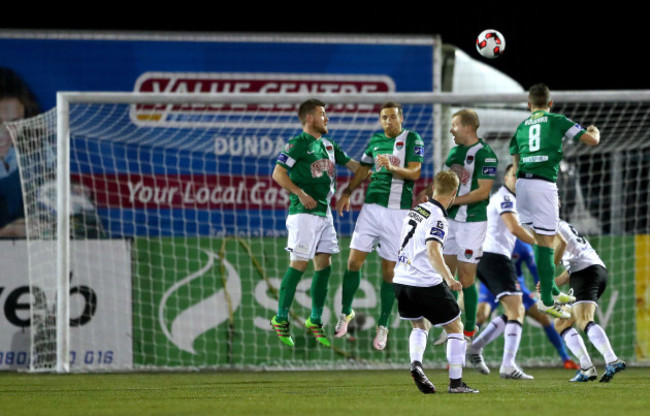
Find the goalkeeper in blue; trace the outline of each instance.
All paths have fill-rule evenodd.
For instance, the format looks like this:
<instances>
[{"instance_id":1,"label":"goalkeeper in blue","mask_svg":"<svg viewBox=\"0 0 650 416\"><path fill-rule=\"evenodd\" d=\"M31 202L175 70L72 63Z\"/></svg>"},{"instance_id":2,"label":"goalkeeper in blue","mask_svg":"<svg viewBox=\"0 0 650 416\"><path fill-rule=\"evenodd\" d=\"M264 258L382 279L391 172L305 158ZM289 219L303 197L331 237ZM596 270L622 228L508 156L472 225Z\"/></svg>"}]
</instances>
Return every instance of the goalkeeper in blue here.
<instances>
[{"instance_id":1,"label":"goalkeeper in blue","mask_svg":"<svg viewBox=\"0 0 650 416\"><path fill-rule=\"evenodd\" d=\"M536 298L527 287L524 276L523 269L524 264L533 278L536 285L540 281L537 272L537 268L534 261L533 247L517 238L512 255L512 259L514 263L518 281L522 292L522 299L526 314L532 318L540 324L544 330L548 339L557 351L563 363L564 368L571 370L576 370L580 368L570 357L562 340L549 316L539 311L536 307L532 307L536 305ZM499 303L498 301L485 285L481 284L479 295L479 304L477 316L477 325L482 326L490 316L491 312L495 310ZM494 318L488 325L497 330L502 330L505 326L506 319L503 314Z\"/></svg>"},{"instance_id":2,"label":"goalkeeper in blue","mask_svg":"<svg viewBox=\"0 0 650 416\"><path fill-rule=\"evenodd\" d=\"M585 382L595 380L598 375L585 346L583 339L574 327L578 328L586 334L589 340L604 358L606 363L604 375L600 378L600 382L610 382L616 373L623 371L626 367L626 363L619 359L612 348L608 337L603 328L594 321L594 314L599 300L607 286L608 272L604 263L590 244L588 240L571 225L565 221L560 221L558 233L556 240L556 264L561 259L565 269L561 275L555 278L555 284L560 285L568 283L576 299L571 308L571 318L566 320L556 320L555 324L557 330L561 335L570 351L578 358L581 368L570 382Z\"/></svg>"}]
</instances>

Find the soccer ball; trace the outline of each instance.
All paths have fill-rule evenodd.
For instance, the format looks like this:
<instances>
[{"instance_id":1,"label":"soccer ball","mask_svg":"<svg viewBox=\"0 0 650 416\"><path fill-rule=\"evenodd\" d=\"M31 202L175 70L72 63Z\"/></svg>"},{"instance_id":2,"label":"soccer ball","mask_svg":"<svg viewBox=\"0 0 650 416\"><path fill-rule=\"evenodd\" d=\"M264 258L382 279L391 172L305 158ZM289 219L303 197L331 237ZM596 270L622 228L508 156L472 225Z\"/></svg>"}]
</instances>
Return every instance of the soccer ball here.
<instances>
[{"instance_id":1,"label":"soccer ball","mask_svg":"<svg viewBox=\"0 0 650 416\"><path fill-rule=\"evenodd\" d=\"M476 47L478 52L484 57L490 59L497 58L504 53L506 44L504 36L499 31L492 29L487 29L479 34L476 40Z\"/></svg>"}]
</instances>

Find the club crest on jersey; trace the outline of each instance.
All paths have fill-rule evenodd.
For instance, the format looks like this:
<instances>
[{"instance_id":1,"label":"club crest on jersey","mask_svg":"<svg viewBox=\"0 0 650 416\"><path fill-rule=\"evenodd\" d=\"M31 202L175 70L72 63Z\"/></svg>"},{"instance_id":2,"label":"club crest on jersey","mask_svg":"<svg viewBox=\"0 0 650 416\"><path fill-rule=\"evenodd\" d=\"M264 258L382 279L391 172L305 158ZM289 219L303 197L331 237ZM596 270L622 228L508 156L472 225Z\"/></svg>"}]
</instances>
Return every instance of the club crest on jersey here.
<instances>
[{"instance_id":1,"label":"club crest on jersey","mask_svg":"<svg viewBox=\"0 0 650 416\"><path fill-rule=\"evenodd\" d=\"M464 166L456 164L453 164L450 169L458 176L460 183L464 185L467 184L470 179L470 173L464 169Z\"/></svg>"},{"instance_id":2,"label":"club crest on jersey","mask_svg":"<svg viewBox=\"0 0 650 416\"><path fill-rule=\"evenodd\" d=\"M395 143L395 147L397 150L401 150L404 146L404 142L400 141Z\"/></svg>"},{"instance_id":3,"label":"club crest on jersey","mask_svg":"<svg viewBox=\"0 0 650 416\"><path fill-rule=\"evenodd\" d=\"M333 151L333 146L331 145L327 145L326 148L327 151L329 152Z\"/></svg>"},{"instance_id":4,"label":"club crest on jersey","mask_svg":"<svg viewBox=\"0 0 650 416\"><path fill-rule=\"evenodd\" d=\"M330 178L334 178L335 172L335 165L331 160L327 159L319 159L311 164L310 168L312 177L314 178L318 178L322 177L323 173L327 173Z\"/></svg>"},{"instance_id":5,"label":"club crest on jersey","mask_svg":"<svg viewBox=\"0 0 650 416\"><path fill-rule=\"evenodd\" d=\"M474 156L472 155L468 155L466 159L466 164L470 165L472 164L474 160Z\"/></svg>"},{"instance_id":6,"label":"club crest on jersey","mask_svg":"<svg viewBox=\"0 0 650 416\"><path fill-rule=\"evenodd\" d=\"M465 258L470 259L473 257L473 250L469 249L466 249L464 253Z\"/></svg>"}]
</instances>

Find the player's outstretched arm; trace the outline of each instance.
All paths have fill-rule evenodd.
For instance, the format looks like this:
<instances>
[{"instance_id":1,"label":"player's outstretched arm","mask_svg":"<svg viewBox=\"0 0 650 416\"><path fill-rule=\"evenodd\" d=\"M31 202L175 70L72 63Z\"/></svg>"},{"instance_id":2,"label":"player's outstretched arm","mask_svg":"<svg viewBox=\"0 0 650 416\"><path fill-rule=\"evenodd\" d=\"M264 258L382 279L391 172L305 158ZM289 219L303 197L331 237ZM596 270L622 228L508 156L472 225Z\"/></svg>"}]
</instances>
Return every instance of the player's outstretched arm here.
<instances>
[{"instance_id":1,"label":"player's outstretched arm","mask_svg":"<svg viewBox=\"0 0 650 416\"><path fill-rule=\"evenodd\" d=\"M297 195L301 203L305 208L310 209L316 208L317 202L309 195L305 192L292 181L287 173L287 169L280 165L276 165L273 171L272 175L272 179L279 185L291 193Z\"/></svg>"},{"instance_id":2,"label":"player's outstretched arm","mask_svg":"<svg viewBox=\"0 0 650 416\"><path fill-rule=\"evenodd\" d=\"M345 167L349 169L352 172L356 174L356 173L361 166L361 164L357 161L353 159L350 159L345 165Z\"/></svg>"},{"instance_id":3,"label":"player's outstretched arm","mask_svg":"<svg viewBox=\"0 0 650 416\"><path fill-rule=\"evenodd\" d=\"M528 244L535 245L535 238L528 230L521 226L517 215L513 212L505 212L501 214L501 218L510 232L522 241Z\"/></svg>"},{"instance_id":4,"label":"player's outstretched arm","mask_svg":"<svg viewBox=\"0 0 650 416\"><path fill-rule=\"evenodd\" d=\"M359 164L357 162L358 166L350 182L346 188L344 188L337 200L335 207L336 211L342 216L344 211L349 211L350 205L350 196L353 190L357 188L361 183L367 179L370 173L370 166Z\"/></svg>"},{"instance_id":5,"label":"player's outstretched arm","mask_svg":"<svg viewBox=\"0 0 650 416\"><path fill-rule=\"evenodd\" d=\"M458 291L462 290L462 285L459 281L455 280L449 268L444 260L442 249L442 245L437 241L431 240L426 243L427 247L427 256L433 267L443 278L451 290Z\"/></svg>"},{"instance_id":6,"label":"player's outstretched arm","mask_svg":"<svg viewBox=\"0 0 650 416\"><path fill-rule=\"evenodd\" d=\"M408 162L406 167L402 167L393 165L387 155L379 155L377 158L377 167L385 167L387 171L391 172L395 176L402 179L415 181L415 180L419 179L421 172L421 162Z\"/></svg>"},{"instance_id":7,"label":"player's outstretched arm","mask_svg":"<svg viewBox=\"0 0 650 416\"><path fill-rule=\"evenodd\" d=\"M569 274L565 269L560 275L555 278L555 282L557 286L560 286L569 283L570 278Z\"/></svg>"},{"instance_id":8,"label":"player's outstretched arm","mask_svg":"<svg viewBox=\"0 0 650 416\"><path fill-rule=\"evenodd\" d=\"M514 154L512 155L513 161L513 168L515 172L518 172L520 160L520 155L518 154Z\"/></svg>"},{"instance_id":9,"label":"player's outstretched arm","mask_svg":"<svg viewBox=\"0 0 650 416\"><path fill-rule=\"evenodd\" d=\"M592 125L586 128L586 132L581 136L579 140L583 143L589 146L597 146L600 141L600 133L598 128Z\"/></svg>"},{"instance_id":10,"label":"player's outstretched arm","mask_svg":"<svg viewBox=\"0 0 650 416\"><path fill-rule=\"evenodd\" d=\"M478 188L464 195L457 196L452 205L466 205L478 202L489 199L492 186L494 181L491 179L478 179Z\"/></svg>"}]
</instances>

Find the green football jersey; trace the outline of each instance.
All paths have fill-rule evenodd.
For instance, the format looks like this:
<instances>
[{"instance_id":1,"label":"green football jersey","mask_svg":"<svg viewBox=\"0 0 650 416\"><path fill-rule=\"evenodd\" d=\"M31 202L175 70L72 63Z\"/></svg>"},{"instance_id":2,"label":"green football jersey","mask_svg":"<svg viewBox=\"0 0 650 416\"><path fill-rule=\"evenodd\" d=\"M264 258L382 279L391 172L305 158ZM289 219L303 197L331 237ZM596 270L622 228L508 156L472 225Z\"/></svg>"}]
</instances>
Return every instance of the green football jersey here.
<instances>
[{"instance_id":1,"label":"green football jersey","mask_svg":"<svg viewBox=\"0 0 650 416\"><path fill-rule=\"evenodd\" d=\"M458 145L451 149L445 165L457 174L459 178L458 196L464 195L478 188L478 179L486 179L495 180L497 172L498 160L495 154L489 146L480 138L479 141L471 146L466 146ZM462 222L476 222L487 221L487 206L489 202L489 198L482 201L465 205L454 205L448 211L449 218Z\"/></svg>"},{"instance_id":2,"label":"green football jersey","mask_svg":"<svg viewBox=\"0 0 650 416\"><path fill-rule=\"evenodd\" d=\"M563 115L551 113L544 111L536 111L519 125L510 143L510 154L520 154L518 175L541 178L555 182L557 178L558 169L563 156L562 145L565 140L577 140L586 132L583 128Z\"/></svg>"},{"instance_id":3,"label":"green football jersey","mask_svg":"<svg viewBox=\"0 0 650 416\"><path fill-rule=\"evenodd\" d=\"M331 139L324 137L317 139L306 133L302 133L289 141L278 157L276 164L285 167L289 172L289 176L293 183L301 188L317 202L317 207L310 210L306 209L300 202L298 196L291 194L290 201L289 214L306 213L322 216L326 216L331 199L335 192L336 184L336 164L344 166L352 159Z\"/></svg>"},{"instance_id":4,"label":"green football jersey","mask_svg":"<svg viewBox=\"0 0 650 416\"><path fill-rule=\"evenodd\" d=\"M423 141L416 132L404 130L395 138L388 138L383 131L374 134L370 140L361 158L360 163L367 166L375 166L375 161L378 155L389 155L391 162L394 166L407 167L409 162L417 162L422 163L423 159L424 147ZM371 177L371 181L366 191L365 202L375 204L392 209L411 209L413 196L414 181L396 177L384 167L376 168Z\"/></svg>"}]
</instances>

